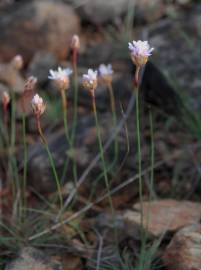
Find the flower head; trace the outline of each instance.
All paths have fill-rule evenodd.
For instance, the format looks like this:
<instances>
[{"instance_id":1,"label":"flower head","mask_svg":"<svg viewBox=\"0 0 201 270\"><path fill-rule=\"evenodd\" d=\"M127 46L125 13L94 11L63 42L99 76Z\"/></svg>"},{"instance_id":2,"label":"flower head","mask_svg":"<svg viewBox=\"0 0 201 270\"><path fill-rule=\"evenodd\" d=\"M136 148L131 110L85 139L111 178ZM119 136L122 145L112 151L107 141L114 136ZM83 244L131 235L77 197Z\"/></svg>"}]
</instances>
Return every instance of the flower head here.
<instances>
[{"instance_id":1,"label":"flower head","mask_svg":"<svg viewBox=\"0 0 201 270\"><path fill-rule=\"evenodd\" d=\"M71 42L71 49L73 50L76 49L74 50L79 50L80 48L80 40L78 35L73 35Z\"/></svg>"},{"instance_id":2,"label":"flower head","mask_svg":"<svg viewBox=\"0 0 201 270\"><path fill-rule=\"evenodd\" d=\"M9 92L4 91L2 94L2 101L4 108L8 108L7 107L10 101L10 97L8 93Z\"/></svg>"},{"instance_id":3,"label":"flower head","mask_svg":"<svg viewBox=\"0 0 201 270\"><path fill-rule=\"evenodd\" d=\"M33 111L33 113L34 113L36 117L40 117L44 112L46 107L42 98L37 94L35 95L34 96L31 102L32 107Z\"/></svg>"},{"instance_id":4,"label":"flower head","mask_svg":"<svg viewBox=\"0 0 201 270\"><path fill-rule=\"evenodd\" d=\"M131 52L131 56L132 60L137 67L141 67L147 63L148 59L148 57L152 55L152 50L153 52L154 48L151 48L148 42L149 41L143 41L139 40L137 41L133 41L128 43L129 46L128 47Z\"/></svg>"},{"instance_id":5,"label":"flower head","mask_svg":"<svg viewBox=\"0 0 201 270\"><path fill-rule=\"evenodd\" d=\"M83 75L83 84L84 88L86 88L88 90L95 90L97 87L97 73L96 69L95 71L91 69L88 69L88 73Z\"/></svg>"},{"instance_id":6,"label":"flower head","mask_svg":"<svg viewBox=\"0 0 201 270\"><path fill-rule=\"evenodd\" d=\"M24 63L23 58L21 55L16 55L12 60L12 65L13 65L15 69L19 70L23 68Z\"/></svg>"},{"instance_id":7,"label":"flower head","mask_svg":"<svg viewBox=\"0 0 201 270\"><path fill-rule=\"evenodd\" d=\"M69 88L70 80L69 82L69 77L72 73L72 70L69 68L63 69L60 67L58 67L58 70L52 70L52 69L48 72L51 74L47 77L51 80L53 80L55 81L57 86L58 86L59 90L65 90Z\"/></svg>"},{"instance_id":8,"label":"flower head","mask_svg":"<svg viewBox=\"0 0 201 270\"><path fill-rule=\"evenodd\" d=\"M99 67L99 73L101 78L107 83L111 83L112 79L113 71L112 66L111 64L105 65L106 64L101 64Z\"/></svg>"}]
</instances>

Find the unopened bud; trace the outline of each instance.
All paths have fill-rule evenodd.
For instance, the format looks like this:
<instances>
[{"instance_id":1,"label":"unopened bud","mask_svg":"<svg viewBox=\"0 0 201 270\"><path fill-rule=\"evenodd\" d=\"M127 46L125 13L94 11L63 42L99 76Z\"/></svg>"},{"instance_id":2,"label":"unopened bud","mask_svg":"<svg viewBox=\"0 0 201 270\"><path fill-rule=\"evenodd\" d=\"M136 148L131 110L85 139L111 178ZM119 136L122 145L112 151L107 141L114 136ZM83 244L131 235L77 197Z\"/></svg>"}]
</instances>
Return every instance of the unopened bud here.
<instances>
[{"instance_id":1,"label":"unopened bud","mask_svg":"<svg viewBox=\"0 0 201 270\"><path fill-rule=\"evenodd\" d=\"M80 40L78 35L74 35L72 38L71 43L71 49L73 50L74 49L79 50L80 48Z\"/></svg>"},{"instance_id":2,"label":"unopened bud","mask_svg":"<svg viewBox=\"0 0 201 270\"><path fill-rule=\"evenodd\" d=\"M17 55L13 58L12 63L15 68L15 69L20 70L22 69L24 64L23 57L21 55Z\"/></svg>"},{"instance_id":3,"label":"unopened bud","mask_svg":"<svg viewBox=\"0 0 201 270\"><path fill-rule=\"evenodd\" d=\"M33 98L31 102L32 107L34 115L37 117L40 117L44 112L46 107L42 98L37 94L33 97Z\"/></svg>"},{"instance_id":4,"label":"unopened bud","mask_svg":"<svg viewBox=\"0 0 201 270\"><path fill-rule=\"evenodd\" d=\"M4 107L6 108L8 105L10 101L10 97L8 93L9 92L4 91L2 95L2 102Z\"/></svg>"}]
</instances>

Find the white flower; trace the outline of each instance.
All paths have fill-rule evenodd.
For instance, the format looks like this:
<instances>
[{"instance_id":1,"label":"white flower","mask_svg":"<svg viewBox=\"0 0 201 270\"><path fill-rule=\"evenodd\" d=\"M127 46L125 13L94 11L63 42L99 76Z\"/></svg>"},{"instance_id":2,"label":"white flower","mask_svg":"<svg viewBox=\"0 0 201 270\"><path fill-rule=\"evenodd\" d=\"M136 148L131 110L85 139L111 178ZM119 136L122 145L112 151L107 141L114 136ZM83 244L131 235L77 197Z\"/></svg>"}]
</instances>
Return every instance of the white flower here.
<instances>
[{"instance_id":1,"label":"white flower","mask_svg":"<svg viewBox=\"0 0 201 270\"><path fill-rule=\"evenodd\" d=\"M55 80L60 90L63 90L68 88L69 86L69 77L72 73L72 70L69 68L63 69L60 67L58 67L58 70L52 70L52 69L48 72L51 74L47 77L51 80Z\"/></svg>"},{"instance_id":2,"label":"white flower","mask_svg":"<svg viewBox=\"0 0 201 270\"><path fill-rule=\"evenodd\" d=\"M112 82L112 78L113 72L112 66L111 64L105 65L106 64L101 64L99 67L99 72L100 76L103 80L106 83L110 83Z\"/></svg>"},{"instance_id":3,"label":"white flower","mask_svg":"<svg viewBox=\"0 0 201 270\"><path fill-rule=\"evenodd\" d=\"M97 73L96 69L95 71L91 69L88 69L88 73L87 74L83 74L83 85L86 89L90 90L94 90L97 86Z\"/></svg>"},{"instance_id":4,"label":"white flower","mask_svg":"<svg viewBox=\"0 0 201 270\"><path fill-rule=\"evenodd\" d=\"M38 117L42 115L44 113L45 109L45 105L43 99L37 94L35 95L34 96L31 102L32 107L34 114Z\"/></svg>"},{"instance_id":5,"label":"white flower","mask_svg":"<svg viewBox=\"0 0 201 270\"><path fill-rule=\"evenodd\" d=\"M140 67L146 64L148 57L152 55L152 50L153 52L154 48L151 48L148 42L149 41L143 41L139 40L137 41L133 41L128 43L128 47L131 52L131 57L133 61L136 66Z\"/></svg>"},{"instance_id":6,"label":"white flower","mask_svg":"<svg viewBox=\"0 0 201 270\"><path fill-rule=\"evenodd\" d=\"M72 70L69 68L63 69L60 67L58 67L58 70L54 70L50 69L49 73L51 74L48 77L49 79L54 80L61 80L65 79L65 78L70 76L72 74Z\"/></svg>"},{"instance_id":7,"label":"white flower","mask_svg":"<svg viewBox=\"0 0 201 270\"><path fill-rule=\"evenodd\" d=\"M106 64L101 64L99 67L99 72L101 77L107 76L108 75L112 75L113 73L112 65L111 64L105 65Z\"/></svg>"},{"instance_id":8,"label":"white flower","mask_svg":"<svg viewBox=\"0 0 201 270\"><path fill-rule=\"evenodd\" d=\"M88 73L87 74L83 74L83 79L86 80L90 82L91 80L91 82L97 80L97 71L95 70L94 72L92 69L88 69Z\"/></svg>"}]
</instances>

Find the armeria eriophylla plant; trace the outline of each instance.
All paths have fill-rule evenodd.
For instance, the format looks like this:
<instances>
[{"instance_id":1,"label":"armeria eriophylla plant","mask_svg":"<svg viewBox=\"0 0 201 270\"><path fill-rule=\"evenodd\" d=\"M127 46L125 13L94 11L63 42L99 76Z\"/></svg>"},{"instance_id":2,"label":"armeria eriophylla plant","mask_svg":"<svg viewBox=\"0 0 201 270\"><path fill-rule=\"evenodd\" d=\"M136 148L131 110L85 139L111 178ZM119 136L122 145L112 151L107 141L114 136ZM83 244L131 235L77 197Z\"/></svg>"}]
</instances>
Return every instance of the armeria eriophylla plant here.
<instances>
[{"instance_id":1,"label":"armeria eriophylla plant","mask_svg":"<svg viewBox=\"0 0 201 270\"><path fill-rule=\"evenodd\" d=\"M47 77L51 80L55 81L55 83L59 90L64 91L62 90L67 90L69 88L70 84L69 76L72 74L72 70L69 68L63 69L60 67L58 67L58 70L54 70L50 69L49 73L51 74Z\"/></svg>"}]
</instances>

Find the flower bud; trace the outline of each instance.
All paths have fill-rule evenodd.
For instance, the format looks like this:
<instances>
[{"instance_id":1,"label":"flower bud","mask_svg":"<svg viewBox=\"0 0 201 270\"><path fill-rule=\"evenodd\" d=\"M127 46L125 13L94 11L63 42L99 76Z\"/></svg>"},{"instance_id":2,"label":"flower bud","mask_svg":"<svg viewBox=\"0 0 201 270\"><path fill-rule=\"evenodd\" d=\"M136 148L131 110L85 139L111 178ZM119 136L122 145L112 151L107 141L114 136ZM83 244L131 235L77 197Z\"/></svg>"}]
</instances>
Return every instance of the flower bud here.
<instances>
[{"instance_id":1,"label":"flower bud","mask_svg":"<svg viewBox=\"0 0 201 270\"><path fill-rule=\"evenodd\" d=\"M13 58L12 63L13 65L16 70L21 70L22 69L24 64L23 57L21 55L17 55Z\"/></svg>"},{"instance_id":2,"label":"flower bud","mask_svg":"<svg viewBox=\"0 0 201 270\"><path fill-rule=\"evenodd\" d=\"M2 95L2 101L4 108L8 108L7 107L10 101L10 97L8 93L9 92L4 91Z\"/></svg>"},{"instance_id":3,"label":"flower bud","mask_svg":"<svg viewBox=\"0 0 201 270\"><path fill-rule=\"evenodd\" d=\"M71 42L71 49L73 50L76 49L74 50L79 50L80 48L80 40L78 35L73 35Z\"/></svg>"},{"instance_id":4,"label":"flower bud","mask_svg":"<svg viewBox=\"0 0 201 270\"><path fill-rule=\"evenodd\" d=\"M40 117L44 112L46 107L44 103L42 98L37 94L35 95L34 96L31 102L32 107L34 115L37 117Z\"/></svg>"}]
</instances>

